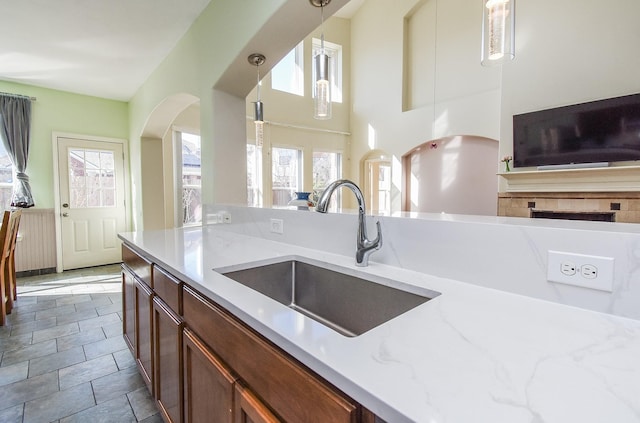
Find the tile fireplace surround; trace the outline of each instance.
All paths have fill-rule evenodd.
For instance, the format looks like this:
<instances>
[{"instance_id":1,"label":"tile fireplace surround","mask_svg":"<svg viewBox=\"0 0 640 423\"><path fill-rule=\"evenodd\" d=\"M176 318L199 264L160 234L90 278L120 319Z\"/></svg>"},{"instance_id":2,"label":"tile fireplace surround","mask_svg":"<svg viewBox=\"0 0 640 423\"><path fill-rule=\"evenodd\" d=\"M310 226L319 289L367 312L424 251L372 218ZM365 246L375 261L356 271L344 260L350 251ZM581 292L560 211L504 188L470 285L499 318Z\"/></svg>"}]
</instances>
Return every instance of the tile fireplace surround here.
<instances>
[{"instance_id":1,"label":"tile fireplace surround","mask_svg":"<svg viewBox=\"0 0 640 423\"><path fill-rule=\"evenodd\" d=\"M596 214L613 214L613 221L624 223L640 223L640 192L551 192L547 193L543 192L500 192L498 196L498 215L513 217L532 217L532 211L541 212L574 213L576 219L590 220Z\"/></svg>"}]
</instances>

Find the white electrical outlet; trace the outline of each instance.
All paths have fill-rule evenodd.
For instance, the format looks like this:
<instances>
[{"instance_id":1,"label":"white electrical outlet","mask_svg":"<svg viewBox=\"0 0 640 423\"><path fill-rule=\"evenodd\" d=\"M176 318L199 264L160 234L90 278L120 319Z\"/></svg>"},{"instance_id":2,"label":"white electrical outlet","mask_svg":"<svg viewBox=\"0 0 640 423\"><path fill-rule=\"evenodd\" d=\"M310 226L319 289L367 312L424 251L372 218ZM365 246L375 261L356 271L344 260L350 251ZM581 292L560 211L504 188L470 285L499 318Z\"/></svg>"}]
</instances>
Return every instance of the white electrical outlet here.
<instances>
[{"instance_id":1,"label":"white electrical outlet","mask_svg":"<svg viewBox=\"0 0 640 423\"><path fill-rule=\"evenodd\" d=\"M272 218L271 220L270 218L270 231L273 233L283 234L284 230L283 225L284 227L283 220L281 219L276 219Z\"/></svg>"},{"instance_id":2,"label":"white electrical outlet","mask_svg":"<svg viewBox=\"0 0 640 423\"><path fill-rule=\"evenodd\" d=\"M614 258L608 257L594 256L553 251L548 251L548 258L547 277L548 281L567 284L610 292L613 290L614 263Z\"/></svg>"}]
</instances>

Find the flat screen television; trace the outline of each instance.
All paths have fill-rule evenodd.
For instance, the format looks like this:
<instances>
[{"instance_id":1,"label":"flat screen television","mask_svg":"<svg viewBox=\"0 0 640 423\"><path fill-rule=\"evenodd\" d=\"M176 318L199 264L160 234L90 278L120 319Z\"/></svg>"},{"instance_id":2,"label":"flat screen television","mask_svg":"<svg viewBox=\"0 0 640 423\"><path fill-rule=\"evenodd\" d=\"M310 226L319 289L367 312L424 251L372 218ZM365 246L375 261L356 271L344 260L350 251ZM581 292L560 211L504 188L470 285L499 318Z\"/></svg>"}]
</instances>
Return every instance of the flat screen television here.
<instances>
[{"instance_id":1,"label":"flat screen television","mask_svg":"<svg viewBox=\"0 0 640 423\"><path fill-rule=\"evenodd\" d=\"M640 160L640 93L624 96L538 111L513 116L514 167L520 167L585 164Z\"/></svg>"}]
</instances>

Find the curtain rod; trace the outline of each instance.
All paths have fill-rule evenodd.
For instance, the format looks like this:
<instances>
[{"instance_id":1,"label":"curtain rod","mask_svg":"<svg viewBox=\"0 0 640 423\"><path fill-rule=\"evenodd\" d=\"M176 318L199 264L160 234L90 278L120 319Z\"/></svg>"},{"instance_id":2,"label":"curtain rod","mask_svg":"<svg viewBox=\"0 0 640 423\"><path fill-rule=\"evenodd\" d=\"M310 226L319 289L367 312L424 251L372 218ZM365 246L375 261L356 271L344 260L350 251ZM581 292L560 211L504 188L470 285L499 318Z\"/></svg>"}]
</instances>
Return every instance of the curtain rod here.
<instances>
[{"instance_id":1,"label":"curtain rod","mask_svg":"<svg viewBox=\"0 0 640 423\"><path fill-rule=\"evenodd\" d=\"M4 92L0 92L0 95L5 96L20 98L27 98L31 100L32 101L37 101L37 98L19 94L9 93Z\"/></svg>"}]
</instances>

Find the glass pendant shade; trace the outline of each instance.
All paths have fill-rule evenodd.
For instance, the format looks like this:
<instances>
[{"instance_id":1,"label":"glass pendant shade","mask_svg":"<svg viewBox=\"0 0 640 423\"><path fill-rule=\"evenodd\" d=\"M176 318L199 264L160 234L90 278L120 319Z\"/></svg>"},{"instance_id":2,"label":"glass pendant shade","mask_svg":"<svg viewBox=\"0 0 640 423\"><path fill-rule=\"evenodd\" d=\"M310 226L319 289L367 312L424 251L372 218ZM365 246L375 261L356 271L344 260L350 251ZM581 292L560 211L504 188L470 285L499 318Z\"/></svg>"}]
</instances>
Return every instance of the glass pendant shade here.
<instances>
[{"instance_id":1,"label":"glass pendant shade","mask_svg":"<svg viewBox=\"0 0 640 423\"><path fill-rule=\"evenodd\" d=\"M485 66L489 66L503 63L515 57L515 0L483 0L483 18L482 51L481 64Z\"/></svg>"},{"instance_id":2,"label":"glass pendant shade","mask_svg":"<svg viewBox=\"0 0 640 423\"><path fill-rule=\"evenodd\" d=\"M314 119L324 120L331 119L332 108L331 97L331 87L329 79L329 57L323 52L315 56L314 60L315 62L316 80L314 86Z\"/></svg>"},{"instance_id":3,"label":"glass pendant shade","mask_svg":"<svg viewBox=\"0 0 640 423\"><path fill-rule=\"evenodd\" d=\"M263 145L264 139L264 129L263 108L263 104L261 101L257 101L253 103L254 105L254 115L255 119L254 120L256 132L256 145L260 147Z\"/></svg>"}]
</instances>

